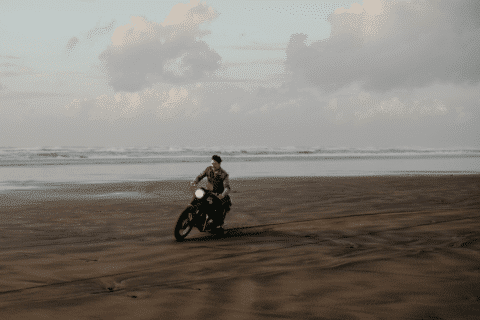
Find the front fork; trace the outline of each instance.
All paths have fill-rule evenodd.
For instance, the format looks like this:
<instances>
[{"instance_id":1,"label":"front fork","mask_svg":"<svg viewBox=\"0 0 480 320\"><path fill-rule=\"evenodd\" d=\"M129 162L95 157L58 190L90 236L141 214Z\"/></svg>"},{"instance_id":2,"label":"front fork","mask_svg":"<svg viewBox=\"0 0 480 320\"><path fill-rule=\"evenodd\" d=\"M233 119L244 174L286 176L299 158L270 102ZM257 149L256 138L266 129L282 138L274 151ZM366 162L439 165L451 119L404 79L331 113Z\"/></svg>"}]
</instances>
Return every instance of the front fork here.
<instances>
[{"instance_id":1,"label":"front fork","mask_svg":"<svg viewBox=\"0 0 480 320\"><path fill-rule=\"evenodd\" d=\"M189 216L188 214L189 221L194 221L194 220L199 218L198 214L199 208L200 210L201 202L197 200L199 199L194 199L190 205L191 209L190 211L189 209ZM205 219L203 222L199 221L193 223L193 225L197 225L202 227L200 231L205 231L208 219L208 214L205 214Z\"/></svg>"}]
</instances>

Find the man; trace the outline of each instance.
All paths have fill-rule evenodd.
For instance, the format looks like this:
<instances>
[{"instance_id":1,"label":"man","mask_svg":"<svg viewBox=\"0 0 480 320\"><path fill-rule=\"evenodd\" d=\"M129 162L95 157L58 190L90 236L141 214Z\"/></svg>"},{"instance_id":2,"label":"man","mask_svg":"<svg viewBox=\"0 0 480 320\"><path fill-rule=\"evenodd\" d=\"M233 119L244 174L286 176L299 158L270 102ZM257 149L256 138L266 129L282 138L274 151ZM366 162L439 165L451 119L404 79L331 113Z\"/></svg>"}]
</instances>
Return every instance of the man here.
<instances>
[{"instance_id":1,"label":"man","mask_svg":"<svg viewBox=\"0 0 480 320\"><path fill-rule=\"evenodd\" d=\"M226 215L229 212L231 204L231 200L229 196L230 189L229 180L229 176L227 172L221 168L221 164L222 160L219 155L212 155L211 166L208 167L190 184L195 187L204 177L207 177L207 184L206 189L207 189L218 195L218 197L221 201L221 212L217 212L217 216L212 217L217 226L220 227L223 225L223 222Z\"/></svg>"}]
</instances>

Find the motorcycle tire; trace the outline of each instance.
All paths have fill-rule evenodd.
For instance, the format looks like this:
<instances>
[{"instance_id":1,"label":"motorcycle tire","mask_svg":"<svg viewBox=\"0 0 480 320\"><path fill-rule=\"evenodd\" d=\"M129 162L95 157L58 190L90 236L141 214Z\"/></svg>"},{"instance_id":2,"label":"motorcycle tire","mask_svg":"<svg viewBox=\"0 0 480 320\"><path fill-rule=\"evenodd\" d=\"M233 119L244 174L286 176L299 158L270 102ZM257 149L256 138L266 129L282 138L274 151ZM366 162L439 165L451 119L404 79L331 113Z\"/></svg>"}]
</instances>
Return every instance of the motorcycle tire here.
<instances>
[{"instance_id":1,"label":"motorcycle tire","mask_svg":"<svg viewBox=\"0 0 480 320\"><path fill-rule=\"evenodd\" d=\"M192 226L189 213L190 212L190 208L186 208L180 215L175 226L174 235L176 240L179 242L183 241L185 237L189 234L192 229Z\"/></svg>"}]
</instances>

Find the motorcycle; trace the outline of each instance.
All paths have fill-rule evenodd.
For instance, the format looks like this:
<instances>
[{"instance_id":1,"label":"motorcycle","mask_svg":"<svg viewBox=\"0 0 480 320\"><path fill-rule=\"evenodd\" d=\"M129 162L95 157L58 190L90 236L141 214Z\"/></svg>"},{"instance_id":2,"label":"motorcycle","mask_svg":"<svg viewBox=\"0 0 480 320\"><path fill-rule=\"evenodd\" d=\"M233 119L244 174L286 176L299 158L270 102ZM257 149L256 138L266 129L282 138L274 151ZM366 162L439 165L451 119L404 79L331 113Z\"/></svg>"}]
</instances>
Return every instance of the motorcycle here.
<instances>
[{"instance_id":1,"label":"motorcycle","mask_svg":"<svg viewBox=\"0 0 480 320\"><path fill-rule=\"evenodd\" d=\"M175 239L180 242L183 241L193 228L197 228L201 232L208 232L217 235L223 235L224 231L223 227L219 226L213 221L212 217L218 217L219 213L223 215L224 214L220 199L219 199L215 193L202 187L196 190L193 198L191 202L187 207L180 215L175 226L174 233Z\"/></svg>"}]
</instances>

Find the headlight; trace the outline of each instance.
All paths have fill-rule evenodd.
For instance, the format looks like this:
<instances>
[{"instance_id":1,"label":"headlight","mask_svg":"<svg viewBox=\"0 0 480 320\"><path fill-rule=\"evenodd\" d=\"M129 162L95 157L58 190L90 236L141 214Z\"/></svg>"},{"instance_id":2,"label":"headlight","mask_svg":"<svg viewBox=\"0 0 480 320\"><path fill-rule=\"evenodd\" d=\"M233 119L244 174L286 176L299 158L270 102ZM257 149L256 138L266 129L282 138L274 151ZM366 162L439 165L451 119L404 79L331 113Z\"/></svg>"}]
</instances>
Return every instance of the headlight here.
<instances>
[{"instance_id":1,"label":"headlight","mask_svg":"<svg viewBox=\"0 0 480 320\"><path fill-rule=\"evenodd\" d=\"M205 195L205 191L201 189L197 189L195 192L195 196L199 199L200 199Z\"/></svg>"}]
</instances>

